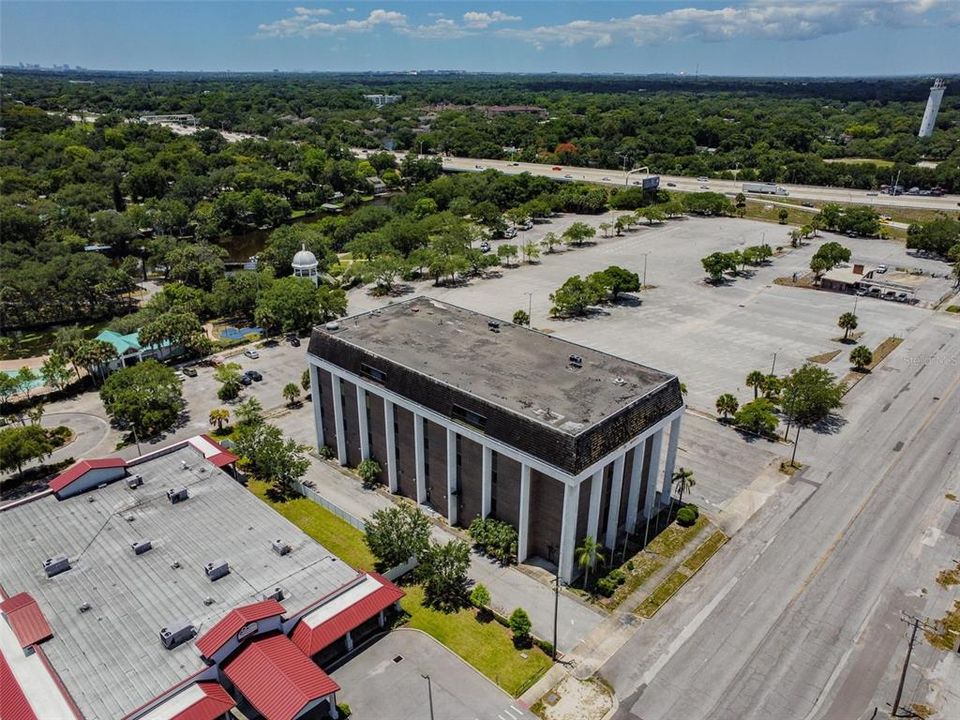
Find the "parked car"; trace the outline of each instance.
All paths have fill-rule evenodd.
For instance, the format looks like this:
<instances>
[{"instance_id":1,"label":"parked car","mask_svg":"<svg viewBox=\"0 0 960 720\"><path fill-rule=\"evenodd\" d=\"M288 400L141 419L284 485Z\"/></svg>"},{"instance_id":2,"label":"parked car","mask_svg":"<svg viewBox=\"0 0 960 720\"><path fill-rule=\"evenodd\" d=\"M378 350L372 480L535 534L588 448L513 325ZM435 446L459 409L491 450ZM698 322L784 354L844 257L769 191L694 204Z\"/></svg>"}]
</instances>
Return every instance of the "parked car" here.
<instances>
[{"instance_id":1,"label":"parked car","mask_svg":"<svg viewBox=\"0 0 960 720\"><path fill-rule=\"evenodd\" d=\"M604 177L603 176L602 181L609 181L612 180L608 177Z\"/></svg>"},{"instance_id":2,"label":"parked car","mask_svg":"<svg viewBox=\"0 0 960 720\"><path fill-rule=\"evenodd\" d=\"M553 166L552 169L554 171L561 171L562 169L562 167L558 166Z\"/></svg>"},{"instance_id":3,"label":"parked car","mask_svg":"<svg viewBox=\"0 0 960 720\"><path fill-rule=\"evenodd\" d=\"M504 231L504 239L510 239L515 238L517 234L517 230L514 226Z\"/></svg>"},{"instance_id":4,"label":"parked car","mask_svg":"<svg viewBox=\"0 0 960 720\"><path fill-rule=\"evenodd\" d=\"M572 179L573 175L571 174L566 174L565 176L564 174L564 178L568 179Z\"/></svg>"},{"instance_id":5,"label":"parked car","mask_svg":"<svg viewBox=\"0 0 960 720\"><path fill-rule=\"evenodd\" d=\"M867 296L868 292L866 288L860 288L858 289L857 289L855 294L860 297Z\"/></svg>"},{"instance_id":6,"label":"parked car","mask_svg":"<svg viewBox=\"0 0 960 720\"><path fill-rule=\"evenodd\" d=\"M668 182L667 184L666 182L667 187L676 187L676 184L672 182Z\"/></svg>"},{"instance_id":7,"label":"parked car","mask_svg":"<svg viewBox=\"0 0 960 720\"><path fill-rule=\"evenodd\" d=\"M248 386L252 384L252 379L247 375L245 374L240 376L240 383L245 386Z\"/></svg>"},{"instance_id":8,"label":"parked car","mask_svg":"<svg viewBox=\"0 0 960 720\"><path fill-rule=\"evenodd\" d=\"M869 196L876 196L879 194L876 192L867 192L866 195Z\"/></svg>"},{"instance_id":9,"label":"parked car","mask_svg":"<svg viewBox=\"0 0 960 720\"><path fill-rule=\"evenodd\" d=\"M300 347L300 340L298 336L294 334L288 334L285 339L291 346L296 347Z\"/></svg>"},{"instance_id":10,"label":"parked car","mask_svg":"<svg viewBox=\"0 0 960 720\"><path fill-rule=\"evenodd\" d=\"M907 302L908 298L907 294L904 292L899 292L896 297L896 301L899 302Z\"/></svg>"},{"instance_id":11,"label":"parked car","mask_svg":"<svg viewBox=\"0 0 960 720\"><path fill-rule=\"evenodd\" d=\"M260 382L263 378L260 372L253 370L248 370L245 372L245 376L256 382Z\"/></svg>"},{"instance_id":12,"label":"parked car","mask_svg":"<svg viewBox=\"0 0 960 720\"><path fill-rule=\"evenodd\" d=\"M879 274L884 274L887 272L888 268L885 264L881 264L877 266L876 271Z\"/></svg>"},{"instance_id":13,"label":"parked car","mask_svg":"<svg viewBox=\"0 0 960 720\"><path fill-rule=\"evenodd\" d=\"M519 166L519 163L517 162L513 162L512 161L511 166Z\"/></svg>"},{"instance_id":14,"label":"parked car","mask_svg":"<svg viewBox=\"0 0 960 720\"><path fill-rule=\"evenodd\" d=\"M814 207L814 203L807 201L801 203L802 207L812 208Z\"/></svg>"},{"instance_id":15,"label":"parked car","mask_svg":"<svg viewBox=\"0 0 960 720\"><path fill-rule=\"evenodd\" d=\"M480 247L481 252L486 253L490 251L491 247L489 242L484 240L480 244L479 249Z\"/></svg>"},{"instance_id":16,"label":"parked car","mask_svg":"<svg viewBox=\"0 0 960 720\"><path fill-rule=\"evenodd\" d=\"M708 178L704 176L701 176L697 178L697 182L704 183L709 182L709 178Z\"/></svg>"},{"instance_id":17,"label":"parked car","mask_svg":"<svg viewBox=\"0 0 960 720\"><path fill-rule=\"evenodd\" d=\"M192 367L184 367L181 371L185 376L190 377L197 377L198 373L196 369Z\"/></svg>"},{"instance_id":18,"label":"parked car","mask_svg":"<svg viewBox=\"0 0 960 720\"><path fill-rule=\"evenodd\" d=\"M243 354L248 358L253 359L259 359L259 353L254 349L246 349Z\"/></svg>"}]
</instances>

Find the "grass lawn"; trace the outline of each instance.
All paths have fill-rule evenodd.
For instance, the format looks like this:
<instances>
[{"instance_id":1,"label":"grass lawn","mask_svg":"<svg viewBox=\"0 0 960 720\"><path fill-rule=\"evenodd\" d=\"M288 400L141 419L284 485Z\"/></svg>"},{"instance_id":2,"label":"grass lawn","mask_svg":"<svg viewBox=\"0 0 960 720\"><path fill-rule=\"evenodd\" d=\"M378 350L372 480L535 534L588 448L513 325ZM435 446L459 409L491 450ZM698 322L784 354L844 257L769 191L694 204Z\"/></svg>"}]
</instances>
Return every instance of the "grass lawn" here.
<instances>
[{"instance_id":1,"label":"grass lawn","mask_svg":"<svg viewBox=\"0 0 960 720\"><path fill-rule=\"evenodd\" d=\"M417 584L403 587L407 594L400 604L410 616L408 626L425 632L446 646L497 684L513 697L518 696L533 684L551 666L551 659L537 647L521 650L514 648L510 631L493 620L483 623L476 620L476 611L471 608L462 609L454 613L443 613L423 606L423 588Z\"/></svg>"},{"instance_id":2,"label":"grass lawn","mask_svg":"<svg viewBox=\"0 0 960 720\"><path fill-rule=\"evenodd\" d=\"M682 566L693 573L698 571L719 549L727 540L726 535L721 531L717 530L688 557L682 562Z\"/></svg>"},{"instance_id":3,"label":"grass lawn","mask_svg":"<svg viewBox=\"0 0 960 720\"><path fill-rule=\"evenodd\" d=\"M520 651L514 648L511 633L495 621L479 623L472 608L463 609L455 613L444 613L422 606L423 591L420 585L404 586L406 596L400 603L409 616L408 625L425 632L446 646L514 697L525 691L551 666L551 659L536 647ZM364 534L307 497L278 502L268 497L269 483L251 479L247 485L253 493L353 568L373 571L376 560L364 542Z\"/></svg>"},{"instance_id":4,"label":"grass lawn","mask_svg":"<svg viewBox=\"0 0 960 720\"><path fill-rule=\"evenodd\" d=\"M672 558L684 548L708 523L706 516L700 515L692 526L685 528L674 522L660 533L656 538L647 545L646 551L660 556L664 558Z\"/></svg>"},{"instance_id":5,"label":"grass lawn","mask_svg":"<svg viewBox=\"0 0 960 720\"><path fill-rule=\"evenodd\" d=\"M375 558L365 543L363 534L358 530L321 506L306 498L299 498L278 502L268 498L267 493L270 486L267 482L252 479L247 483L250 490L311 537L352 567L361 570L374 570Z\"/></svg>"},{"instance_id":6,"label":"grass lawn","mask_svg":"<svg viewBox=\"0 0 960 720\"><path fill-rule=\"evenodd\" d=\"M650 596L633 611L645 618L651 618L688 580L690 576L679 570L672 573L652 592Z\"/></svg>"}]
</instances>

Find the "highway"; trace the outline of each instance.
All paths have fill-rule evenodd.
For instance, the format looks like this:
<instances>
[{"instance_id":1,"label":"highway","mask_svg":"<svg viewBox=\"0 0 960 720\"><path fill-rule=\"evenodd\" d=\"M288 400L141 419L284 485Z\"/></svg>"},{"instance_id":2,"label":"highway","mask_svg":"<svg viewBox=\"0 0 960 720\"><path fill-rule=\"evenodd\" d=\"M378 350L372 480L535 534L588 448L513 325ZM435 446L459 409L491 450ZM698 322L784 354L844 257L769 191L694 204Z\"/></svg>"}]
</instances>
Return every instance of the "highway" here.
<instances>
[{"instance_id":1,"label":"highway","mask_svg":"<svg viewBox=\"0 0 960 720\"><path fill-rule=\"evenodd\" d=\"M771 720L853 720L870 717L875 706L887 717L905 647L899 612L933 612L919 588L935 586L929 551L956 555L960 542L936 527L937 519L957 512L944 495L960 487L960 325L941 312L919 318L916 329L876 372L847 394L846 424L825 435L801 434L799 458L809 466L766 505L652 621L646 623L599 671L614 686L620 703L617 720ZM907 694L943 655L921 642L915 655ZM957 678L946 679L947 693L955 692Z\"/></svg>"},{"instance_id":2,"label":"highway","mask_svg":"<svg viewBox=\"0 0 960 720\"><path fill-rule=\"evenodd\" d=\"M957 211L960 207L960 195L945 195L940 197L903 195L895 196L870 194L862 190L786 184L782 185L789 193L789 197L814 201L872 205L880 207L894 207ZM615 186L625 186L624 171L562 166L560 171L554 171L551 165L471 158L442 157L444 171L478 171L485 169L495 169L508 174L527 173L558 179L593 182ZM710 180L704 184L695 178L661 175L661 189L688 192L698 192L706 190L733 195L741 191L743 182L722 180ZM750 194L752 198L779 200L784 198ZM629 184L640 178L640 174L630 173ZM358 154L365 151L353 150Z\"/></svg>"}]
</instances>

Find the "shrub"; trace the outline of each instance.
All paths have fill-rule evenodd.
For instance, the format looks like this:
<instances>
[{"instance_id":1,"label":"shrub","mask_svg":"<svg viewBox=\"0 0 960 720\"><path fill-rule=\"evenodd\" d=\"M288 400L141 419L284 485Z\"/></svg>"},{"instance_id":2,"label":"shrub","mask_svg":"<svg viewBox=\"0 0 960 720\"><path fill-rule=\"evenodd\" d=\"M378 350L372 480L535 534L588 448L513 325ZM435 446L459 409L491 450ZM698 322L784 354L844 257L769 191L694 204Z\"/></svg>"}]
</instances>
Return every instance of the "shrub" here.
<instances>
[{"instance_id":1,"label":"shrub","mask_svg":"<svg viewBox=\"0 0 960 720\"><path fill-rule=\"evenodd\" d=\"M552 658L554 654L554 647L552 643L548 641L537 638L534 642L544 653Z\"/></svg>"},{"instance_id":2,"label":"shrub","mask_svg":"<svg viewBox=\"0 0 960 720\"><path fill-rule=\"evenodd\" d=\"M469 535L484 553L498 560L502 563L507 564L511 562L515 556L518 538L516 530L508 523L489 518L485 519L475 518L468 528Z\"/></svg>"},{"instance_id":3,"label":"shrub","mask_svg":"<svg viewBox=\"0 0 960 720\"><path fill-rule=\"evenodd\" d=\"M691 527L696 521L698 516L695 511L687 507L682 507L677 514L677 523L684 527Z\"/></svg>"},{"instance_id":4,"label":"shrub","mask_svg":"<svg viewBox=\"0 0 960 720\"><path fill-rule=\"evenodd\" d=\"M337 703L337 709L339 716L340 720L350 717L352 713L349 704L345 703Z\"/></svg>"},{"instance_id":5,"label":"shrub","mask_svg":"<svg viewBox=\"0 0 960 720\"><path fill-rule=\"evenodd\" d=\"M530 633L532 625L528 615L523 608L516 608L511 615L509 620L510 628L514 637L514 645L521 646L528 644L530 639Z\"/></svg>"},{"instance_id":6,"label":"shrub","mask_svg":"<svg viewBox=\"0 0 960 720\"><path fill-rule=\"evenodd\" d=\"M470 595L470 601L473 606L479 609L483 609L487 607L491 600L490 594L486 587L479 582L473 589Z\"/></svg>"},{"instance_id":7,"label":"shrub","mask_svg":"<svg viewBox=\"0 0 960 720\"><path fill-rule=\"evenodd\" d=\"M380 474L382 469L378 462L375 460L369 458L362 461L357 467L357 473L365 484L370 484L376 481Z\"/></svg>"},{"instance_id":8,"label":"shrub","mask_svg":"<svg viewBox=\"0 0 960 720\"><path fill-rule=\"evenodd\" d=\"M218 388L217 395L220 400L226 402L235 399L239 396L239 388L234 383L227 383L222 385Z\"/></svg>"},{"instance_id":9,"label":"shrub","mask_svg":"<svg viewBox=\"0 0 960 720\"><path fill-rule=\"evenodd\" d=\"M608 573L607 577L609 578L619 586L625 582L626 576L621 569L617 568Z\"/></svg>"},{"instance_id":10,"label":"shrub","mask_svg":"<svg viewBox=\"0 0 960 720\"><path fill-rule=\"evenodd\" d=\"M332 459L334 456L334 451L330 446L324 445L318 448L318 453L322 459Z\"/></svg>"},{"instance_id":11,"label":"shrub","mask_svg":"<svg viewBox=\"0 0 960 720\"><path fill-rule=\"evenodd\" d=\"M596 582L596 591L604 597L611 597L617 589L617 583L609 576L605 576Z\"/></svg>"}]
</instances>

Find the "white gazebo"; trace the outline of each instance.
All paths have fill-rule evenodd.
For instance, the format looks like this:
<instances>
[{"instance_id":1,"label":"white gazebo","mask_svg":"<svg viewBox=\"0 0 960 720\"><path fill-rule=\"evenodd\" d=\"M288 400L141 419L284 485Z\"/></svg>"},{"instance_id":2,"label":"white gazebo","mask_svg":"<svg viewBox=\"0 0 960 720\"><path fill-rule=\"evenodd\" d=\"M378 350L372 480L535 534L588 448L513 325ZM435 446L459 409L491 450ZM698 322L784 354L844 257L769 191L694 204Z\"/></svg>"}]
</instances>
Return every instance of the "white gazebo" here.
<instances>
[{"instance_id":1,"label":"white gazebo","mask_svg":"<svg viewBox=\"0 0 960 720\"><path fill-rule=\"evenodd\" d=\"M310 279L315 286L319 284L318 269L318 261L314 254L306 249L304 244L301 250L296 253L293 259L292 264L293 276Z\"/></svg>"}]
</instances>

